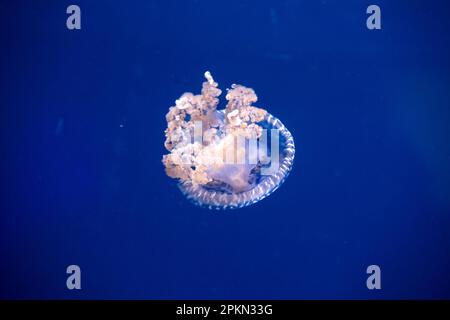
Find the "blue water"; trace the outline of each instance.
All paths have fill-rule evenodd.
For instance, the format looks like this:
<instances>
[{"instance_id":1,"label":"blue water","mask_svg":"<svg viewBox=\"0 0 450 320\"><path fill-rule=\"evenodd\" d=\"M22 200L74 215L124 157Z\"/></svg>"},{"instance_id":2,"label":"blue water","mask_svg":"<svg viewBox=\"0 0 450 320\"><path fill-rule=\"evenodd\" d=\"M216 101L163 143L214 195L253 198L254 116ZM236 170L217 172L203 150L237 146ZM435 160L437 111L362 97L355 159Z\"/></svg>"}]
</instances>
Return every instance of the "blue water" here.
<instances>
[{"instance_id":1,"label":"blue water","mask_svg":"<svg viewBox=\"0 0 450 320\"><path fill-rule=\"evenodd\" d=\"M82 9L82 30L69 31L66 27L68 1L21 1L0 1L1 198L0 205L0 298L137 298L142 299L183 298L282 298L295 299L450 298L450 21L448 17L450 6L446 1L373 1L382 8L382 30L369 31L366 27L368 1L142 1L72 1ZM294 136L297 150L293 172L278 191L253 206L233 211L215 212L190 205L163 169L165 114L184 91L199 92L205 70L210 70L223 89L237 82L256 89L260 105L282 120ZM82 271L82 290L66 289L66 266L78 264ZM381 267L381 290L366 289L366 267L375 263Z\"/></svg>"}]
</instances>

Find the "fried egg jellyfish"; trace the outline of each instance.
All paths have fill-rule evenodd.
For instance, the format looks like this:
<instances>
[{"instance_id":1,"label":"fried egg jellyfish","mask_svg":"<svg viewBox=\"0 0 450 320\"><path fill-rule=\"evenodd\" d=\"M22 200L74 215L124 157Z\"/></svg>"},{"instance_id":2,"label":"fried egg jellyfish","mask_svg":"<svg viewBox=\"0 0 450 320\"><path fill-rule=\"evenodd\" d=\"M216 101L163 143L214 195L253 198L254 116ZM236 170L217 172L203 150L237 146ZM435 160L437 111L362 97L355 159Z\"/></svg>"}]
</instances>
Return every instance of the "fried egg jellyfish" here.
<instances>
[{"instance_id":1,"label":"fried egg jellyfish","mask_svg":"<svg viewBox=\"0 0 450 320\"><path fill-rule=\"evenodd\" d=\"M234 84L226 93L227 106L224 110L216 110L219 103L218 97L222 92L208 70L205 74L206 80L203 84L201 94L184 93L169 110L166 116L167 123L165 147L171 153L164 155L162 161L168 176L179 180L179 187L183 194L195 204L212 209L229 209L245 207L263 199L276 190L284 181L292 168L295 152L294 140L290 132L279 120L263 109L251 105L258 100L253 89Z\"/></svg>"}]
</instances>

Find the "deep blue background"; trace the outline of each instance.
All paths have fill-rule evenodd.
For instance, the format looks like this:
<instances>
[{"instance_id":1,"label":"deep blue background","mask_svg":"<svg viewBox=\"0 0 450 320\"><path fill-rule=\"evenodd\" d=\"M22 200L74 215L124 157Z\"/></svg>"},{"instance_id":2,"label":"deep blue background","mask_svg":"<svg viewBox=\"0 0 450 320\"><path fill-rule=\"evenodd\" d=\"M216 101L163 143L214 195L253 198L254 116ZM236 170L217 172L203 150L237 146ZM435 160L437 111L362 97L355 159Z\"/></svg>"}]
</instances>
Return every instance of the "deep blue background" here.
<instances>
[{"instance_id":1,"label":"deep blue background","mask_svg":"<svg viewBox=\"0 0 450 320\"><path fill-rule=\"evenodd\" d=\"M1 139L0 298L389 298L450 298L450 34L449 5L444 1L374 1L382 10L382 31L370 31L365 27L367 1L113 1L4 1L0 5L0 135ZM233 211L216 212L192 206L177 189L175 181L165 176L162 161L166 111L184 91L199 92L205 71L210 69L223 90L236 82L254 88L259 96L257 104L281 119L294 135L297 151L293 172L282 187L270 197L250 207ZM82 31L66 30L66 7L74 2L82 8ZM68 291L65 286L67 265L78 264L82 270L82 291ZM365 287L367 265L379 264L382 271L382 291L370 291Z\"/></svg>"}]
</instances>

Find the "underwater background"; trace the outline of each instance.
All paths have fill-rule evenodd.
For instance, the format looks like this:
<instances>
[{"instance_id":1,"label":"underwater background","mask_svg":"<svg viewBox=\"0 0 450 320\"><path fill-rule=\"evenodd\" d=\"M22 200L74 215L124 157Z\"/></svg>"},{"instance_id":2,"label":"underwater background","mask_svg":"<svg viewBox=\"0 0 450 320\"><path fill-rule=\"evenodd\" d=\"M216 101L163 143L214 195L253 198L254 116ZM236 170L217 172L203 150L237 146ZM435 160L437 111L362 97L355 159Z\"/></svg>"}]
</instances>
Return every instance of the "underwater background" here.
<instances>
[{"instance_id":1,"label":"underwater background","mask_svg":"<svg viewBox=\"0 0 450 320\"><path fill-rule=\"evenodd\" d=\"M449 5L447 1L296 1L292 0L272 1L137 1L30 1L0 1L0 104L1 108L0 299L406 299L450 299L450 34ZM256 104L280 119L293 134L296 145L296 157L291 175L273 195L249 207L231 211L211 211L190 204L163 170L165 114L184 91L199 93L205 70L210 70L222 90L237 82L254 89L260 98ZM366 29L366 8L372 3L381 6L381 30ZM66 289L66 267L72 264L80 265L82 290ZM71 3L81 7L81 30L66 29L66 9ZM381 267L381 290L366 289L367 267L373 264Z\"/></svg>"}]
</instances>

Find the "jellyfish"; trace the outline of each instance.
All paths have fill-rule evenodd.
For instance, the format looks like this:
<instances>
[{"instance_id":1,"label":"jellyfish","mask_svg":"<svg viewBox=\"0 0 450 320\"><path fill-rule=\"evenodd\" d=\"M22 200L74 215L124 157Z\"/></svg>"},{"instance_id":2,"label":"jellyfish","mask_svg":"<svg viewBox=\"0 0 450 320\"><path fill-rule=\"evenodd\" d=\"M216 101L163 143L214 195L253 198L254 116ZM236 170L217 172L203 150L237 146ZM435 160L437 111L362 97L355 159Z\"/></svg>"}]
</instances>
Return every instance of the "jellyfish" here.
<instances>
[{"instance_id":1,"label":"jellyfish","mask_svg":"<svg viewBox=\"0 0 450 320\"><path fill-rule=\"evenodd\" d=\"M241 85L233 84L226 94L227 106L223 109L218 109L219 97L222 92L208 70L204 75L206 80L203 84L201 94L184 93L169 110L166 116L167 123L165 147L170 153L164 155L162 160L167 176L178 180L178 187L187 198L197 205L211 209L232 209L241 208L256 203L273 193L286 179L292 169L295 152L293 136L280 120L276 118L264 109L252 105L258 100L254 90Z\"/></svg>"}]
</instances>

